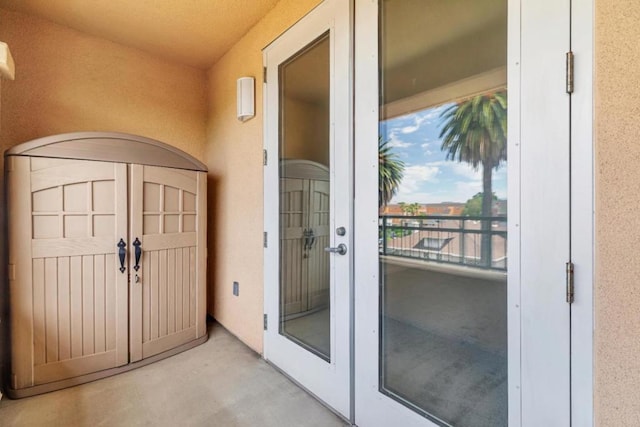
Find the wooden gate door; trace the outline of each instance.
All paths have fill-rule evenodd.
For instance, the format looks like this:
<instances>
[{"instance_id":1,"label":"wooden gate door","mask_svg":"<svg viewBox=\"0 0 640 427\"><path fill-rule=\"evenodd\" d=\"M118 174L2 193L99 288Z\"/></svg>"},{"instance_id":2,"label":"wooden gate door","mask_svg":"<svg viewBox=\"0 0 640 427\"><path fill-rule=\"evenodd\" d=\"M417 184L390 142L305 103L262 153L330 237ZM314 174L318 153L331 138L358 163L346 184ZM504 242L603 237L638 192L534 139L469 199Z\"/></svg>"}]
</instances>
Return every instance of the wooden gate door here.
<instances>
[{"instance_id":1,"label":"wooden gate door","mask_svg":"<svg viewBox=\"0 0 640 427\"><path fill-rule=\"evenodd\" d=\"M282 276L281 283L283 298L282 314L286 316L295 315L320 308L326 308L329 303L329 255L324 249L329 243L330 196L328 174L324 168L327 176L322 179L280 178L281 228L281 255L280 259ZM285 268L293 264L297 268Z\"/></svg>"},{"instance_id":2,"label":"wooden gate door","mask_svg":"<svg viewBox=\"0 0 640 427\"><path fill-rule=\"evenodd\" d=\"M309 255L309 245L311 240L307 221L308 199L308 180L293 178L282 178L280 182L281 235L280 239L281 251L281 292L283 293L282 310L284 316L293 315L307 311L308 291L307 287L308 265L306 261ZM298 265L298 269L284 269L283 265Z\"/></svg>"},{"instance_id":3,"label":"wooden gate door","mask_svg":"<svg viewBox=\"0 0 640 427\"><path fill-rule=\"evenodd\" d=\"M187 170L138 165L131 165L131 216L130 225L131 253L129 259L131 275L131 321L130 340L132 361L137 361L173 348L202 336L207 331L204 317L205 305L205 279L204 275L206 258L205 250L206 192L206 174Z\"/></svg>"},{"instance_id":4,"label":"wooden gate door","mask_svg":"<svg viewBox=\"0 0 640 427\"><path fill-rule=\"evenodd\" d=\"M308 223L314 238L309 252L308 263L307 287L308 291L308 310L314 310L329 307L329 266L330 260L329 253L323 249L330 246L330 184L328 180L309 180L309 190Z\"/></svg>"},{"instance_id":5,"label":"wooden gate door","mask_svg":"<svg viewBox=\"0 0 640 427\"><path fill-rule=\"evenodd\" d=\"M125 164L89 161L22 157L14 157L8 169L10 214L16 227L31 231L31 240L17 239L24 231L10 234L11 291L17 304L12 309L13 354L22 356L13 360L13 388L19 388L48 383L127 364L127 272L120 270L117 245L120 239L127 240L127 173Z\"/></svg>"}]
</instances>

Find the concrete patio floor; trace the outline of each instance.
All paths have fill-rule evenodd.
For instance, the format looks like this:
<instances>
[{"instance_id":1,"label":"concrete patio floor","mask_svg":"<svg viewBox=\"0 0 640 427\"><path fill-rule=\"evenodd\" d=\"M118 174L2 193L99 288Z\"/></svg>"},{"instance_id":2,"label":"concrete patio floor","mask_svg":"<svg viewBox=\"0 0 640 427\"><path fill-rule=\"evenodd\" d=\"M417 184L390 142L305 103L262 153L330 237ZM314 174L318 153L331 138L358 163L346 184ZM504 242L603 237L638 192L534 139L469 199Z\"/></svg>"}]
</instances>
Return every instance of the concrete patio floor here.
<instances>
[{"instance_id":1,"label":"concrete patio floor","mask_svg":"<svg viewBox=\"0 0 640 427\"><path fill-rule=\"evenodd\" d=\"M205 344L164 360L129 372L86 384L38 396L11 401L4 396L0 402L0 426L198 426L242 427L247 426L309 426L328 427L349 425L280 373L216 322L209 326L209 339Z\"/></svg>"}]
</instances>

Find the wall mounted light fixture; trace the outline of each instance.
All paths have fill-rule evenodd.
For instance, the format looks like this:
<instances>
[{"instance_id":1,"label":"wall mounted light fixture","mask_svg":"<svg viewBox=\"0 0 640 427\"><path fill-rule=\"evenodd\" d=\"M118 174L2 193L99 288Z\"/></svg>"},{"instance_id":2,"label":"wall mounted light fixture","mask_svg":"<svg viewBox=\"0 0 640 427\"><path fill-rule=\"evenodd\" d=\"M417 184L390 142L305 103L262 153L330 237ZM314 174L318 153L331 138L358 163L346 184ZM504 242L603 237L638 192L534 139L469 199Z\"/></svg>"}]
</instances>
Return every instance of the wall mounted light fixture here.
<instances>
[{"instance_id":1,"label":"wall mounted light fixture","mask_svg":"<svg viewBox=\"0 0 640 427\"><path fill-rule=\"evenodd\" d=\"M252 77L242 77L237 80L237 119L243 122L252 118L255 114L255 79Z\"/></svg>"},{"instance_id":2,"label":"wall mounted light fixture","mask_svg":"<svg viewBox=\"0 0 640 427\"><path fill-rule=\"evenodd\" d=\"M0 78L7 78L5 79L13 80L15 76L15 65L7 44L3 42L0 42Z\"/></svg>"}]
</instances>

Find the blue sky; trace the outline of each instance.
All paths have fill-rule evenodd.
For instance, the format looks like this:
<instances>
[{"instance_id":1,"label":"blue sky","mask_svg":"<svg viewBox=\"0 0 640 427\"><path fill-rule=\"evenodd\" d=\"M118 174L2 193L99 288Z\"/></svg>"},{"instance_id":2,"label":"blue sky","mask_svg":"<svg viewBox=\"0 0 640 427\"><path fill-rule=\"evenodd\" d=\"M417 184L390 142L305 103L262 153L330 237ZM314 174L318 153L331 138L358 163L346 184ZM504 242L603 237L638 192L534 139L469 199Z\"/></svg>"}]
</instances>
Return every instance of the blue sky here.
<instances>
[{"instance_id":1,"label":"blue sky","mask_svg":"<svg viewBox=\"0 0 640 427\"><path fill-rule=\"evenodd\" d=\"M414 203L465 202L478 192L482 191L482 171L481 166L476 172L469 164L446 160L446 153L441 150L441 141L439 137L442 121L441 114L450 104L443 105L380 122L380 134L384 140L389 140L393 151L405 164L404 176L398 192L391 202L393 204L401 202ZM500 199L506 199L507 183L505 162L493 173L493 190Z\"/></svg>"}]
</instances>

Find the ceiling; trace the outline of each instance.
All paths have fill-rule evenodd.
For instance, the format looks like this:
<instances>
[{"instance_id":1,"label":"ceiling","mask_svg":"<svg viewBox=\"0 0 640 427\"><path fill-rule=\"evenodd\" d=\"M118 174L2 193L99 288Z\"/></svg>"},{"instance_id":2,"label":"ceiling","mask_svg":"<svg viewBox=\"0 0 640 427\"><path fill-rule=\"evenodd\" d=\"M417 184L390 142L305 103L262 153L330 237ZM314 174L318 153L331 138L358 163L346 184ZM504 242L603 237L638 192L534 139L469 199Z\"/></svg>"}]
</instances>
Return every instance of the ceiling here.
<instances>
[{"instance_id":1,"label":"ceiling","mask_svg":"<svg viewBox=\"0 0 640 427\"><path fill-rule=\"evenodd\" d=\"M37 16L91 35L107 39L116 43L136 48L175 61L203 69L210 67L276 4L278 0L76 0L0 0L0 7L7 9Z\"/></svg>"}]
</instances>

